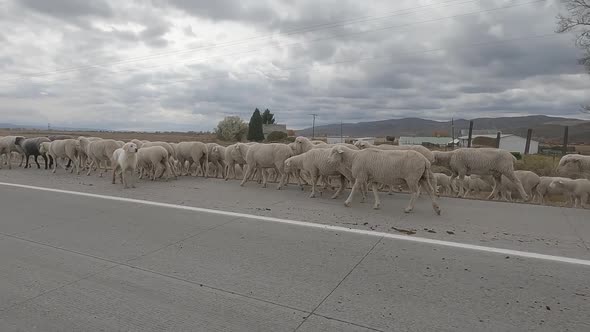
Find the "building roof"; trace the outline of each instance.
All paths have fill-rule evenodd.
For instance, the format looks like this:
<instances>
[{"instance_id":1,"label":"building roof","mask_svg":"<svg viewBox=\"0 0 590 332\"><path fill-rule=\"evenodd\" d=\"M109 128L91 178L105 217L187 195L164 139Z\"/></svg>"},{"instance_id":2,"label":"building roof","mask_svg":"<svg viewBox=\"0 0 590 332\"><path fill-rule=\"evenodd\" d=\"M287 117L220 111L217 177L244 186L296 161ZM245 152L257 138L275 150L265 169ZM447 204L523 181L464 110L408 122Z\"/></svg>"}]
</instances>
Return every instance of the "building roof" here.
<instances>
[{"instance_id":1,"label":"building roof","mask_svg":"<svg viewBox=\"0 0 590 332\"><path fill-rule=\"evenodd\" d=\"M451 143L453 138L449 137L413 137L401 136L399 139L399 144L402 145L420 145L424 143L429 143L437 145L446 145Z\"/></svg>"},{"instance_id":2,"label":"building roof","mask_svg":"<svg viewBox=\"0 0 590 332\"><path fill-rule=\"evenodd\" d=\"M497 134L474 134L473 133L472 138L481 137L493 138L497 138ZM517 135L509 134L501 134L501 138L512 136L516 136ZM459 137L459 139L466 140L468 139L468 135ZM519 137L518 135L517 137Z\"/></svg>"},{"instance_id":3,"label":"building roof","mask_svg":"<svg viewBox=\"0 0 590 332\"><path fill-rule=\"evenodd\" d=\"M472 137L472 139L478 137L482 137L493 138L493 139L497 138L497 134L492 135L488 134L484 135L477 135L473 134ZM527 138L512 134L501 134L501 139L506 137L510 137L512 136L520 138L524 140ZM463 140L468 140L468 136L462 136L458 138L460 139ZM531 141L538 142L535 140L531 139Z\"/></svg>"}]
</instances>

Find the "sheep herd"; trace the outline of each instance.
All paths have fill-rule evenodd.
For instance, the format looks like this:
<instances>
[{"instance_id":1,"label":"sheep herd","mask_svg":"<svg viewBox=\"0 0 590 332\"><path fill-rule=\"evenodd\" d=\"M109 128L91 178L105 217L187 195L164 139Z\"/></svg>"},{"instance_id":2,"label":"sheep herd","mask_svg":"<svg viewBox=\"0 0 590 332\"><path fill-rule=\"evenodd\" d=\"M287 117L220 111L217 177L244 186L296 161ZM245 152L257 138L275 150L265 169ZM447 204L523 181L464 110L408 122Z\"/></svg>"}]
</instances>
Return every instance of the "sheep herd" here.
<instances>
[{"instance_id":1,"label":"sheep herd","mask_svg":"<svg viewBox=\"0 0 590 332\"><path fill-rule=\"evenodd\" d=\"M65 135L28 138L20 136L0 137L0 157L4 157L2 164L12 168L12 158L21 155L20 166L32 167L29 157L33 156L37 167L41 168L37 157L43 157L45 169L52 168L53 174L60 167L79 174L84 170L88 176L96 170L101 178L110 168L113 185L118 175L124 187L135 187L134 177L155 179L165 176L166 180L180 176L222 177L226 180L241 178L241 186L254 179L266 187L269 180L278 181L277 189L281 189L293 180L303 189L306 184L311 186L310 199L317 196L319 183L326 189L336 180L339 186L331 198L336 199L347 187L352 188L344 204L350 207L355 194L360 192L363 202L370 188L374 195L374 209L380 208L379 191L387 187L390 193L404 184L411 194L409 203L404 212L411 212L422 191L429 195L435 214L442 213L437 200L438 195L465 197L489 191L488 199L534 201L544 205L549 195L560 195L573 207L587 207L590 194L590 156L567 155L562 158L556 171L563 177L541 177L531 171L515 171L516 158L505 150L489 148L460 148L449 152L433 151L421 146L374 145L360 141L354 144L328 144L322 141L312 141L304 137L297 137L293 143L240 143L224 146L215 143L187 142L174 143L142 141L133 139L126 142L94 137L73 137ZM432 172L433 165L444 167L450 175Z\"/></svg>"}]
</instances>

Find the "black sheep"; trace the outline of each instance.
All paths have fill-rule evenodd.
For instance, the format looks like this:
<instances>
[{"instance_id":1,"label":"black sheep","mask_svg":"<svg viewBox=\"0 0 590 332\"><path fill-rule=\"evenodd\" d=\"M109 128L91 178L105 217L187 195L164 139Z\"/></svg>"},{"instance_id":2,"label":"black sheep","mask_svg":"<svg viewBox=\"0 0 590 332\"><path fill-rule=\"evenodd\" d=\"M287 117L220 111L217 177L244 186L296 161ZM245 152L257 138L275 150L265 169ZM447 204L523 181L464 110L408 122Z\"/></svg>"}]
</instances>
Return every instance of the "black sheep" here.
<instances>
[{"instance_id":1,"label":"black sheep","mask_svg":"<svg viewBox=\"0 0 590 332\"><path fill-rule=\"evenodd\" d=\"M38 168L41 168L39 163L37 159L40 154L45 162L45 169L48 169L48 156L40 153L39 148L42 142L51 142L47 137L38 137L36 138L28 138L30 139L19 138L18 137L14 144L21 146L24 151L26 160L25 168L29 168L29 157L34 156L35 163L37 164Z\"/></svg>"}]
</instances>

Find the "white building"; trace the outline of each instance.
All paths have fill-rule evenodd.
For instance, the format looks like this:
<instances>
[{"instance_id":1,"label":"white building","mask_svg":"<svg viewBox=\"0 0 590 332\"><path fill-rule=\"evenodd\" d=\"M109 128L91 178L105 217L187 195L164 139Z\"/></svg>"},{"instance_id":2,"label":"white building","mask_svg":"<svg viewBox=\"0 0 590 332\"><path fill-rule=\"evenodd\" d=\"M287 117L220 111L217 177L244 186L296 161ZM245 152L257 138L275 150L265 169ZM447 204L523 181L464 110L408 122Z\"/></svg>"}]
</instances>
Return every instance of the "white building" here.
<instances>
[{"instance_id":1,"label":"white building","mask_svg":"<svg viewBox=\"0 0 590 332\"><path fill-rule=\"evenodd\" d=\"M445 147L452 144L453 139L450 137L415 137L401 136L399 139L399 146L408 145L422 145L425 143L442 147Z\"/></svg>"},{"instance_id":2,"label":"white building","mask_svg":"<svg viewBox=\"0 0 590 332\"><path fill-rule=\"evenodd\" d=\"M347 143L345 142L350 141L350 137L348 136L327 136L326 139L328 144Z\"/></svg>"},{"instance_id":3,"label":"white building","mask_svg":"<svg viewBox=\"0 0 590 332\"><path fill-rule=\"evenodd\" d=\"M500 143L499 148L506 150L510 152L519 152L524 155L526 143L526 138L511 134L501 134ZM539 142L531 139L529 151L529 154L537 154L538 150ZM459 145L463 147L468 147L468 136L461 136L459 139L460 143ZM478 137L484 137L496 139L497 134L488 134L486 135L473 135L472 140Z\"/></svg>"}]
</instances>

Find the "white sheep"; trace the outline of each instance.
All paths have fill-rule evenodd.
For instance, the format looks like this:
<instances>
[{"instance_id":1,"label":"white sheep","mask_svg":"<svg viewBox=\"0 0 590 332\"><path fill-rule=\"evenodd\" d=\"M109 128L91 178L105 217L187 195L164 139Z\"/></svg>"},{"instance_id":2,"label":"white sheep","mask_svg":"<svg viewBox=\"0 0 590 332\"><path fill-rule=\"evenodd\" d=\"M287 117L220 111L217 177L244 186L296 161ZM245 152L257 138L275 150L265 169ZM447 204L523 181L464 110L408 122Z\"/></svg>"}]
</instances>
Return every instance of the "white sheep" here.
<instances>
[{"instance_id":1,"label":"white sheep","mask_svg":"<svg viewBox=\"0 0 590 332\"><path fill-rule=\"evenodd\" d=\"M121 171L120 175L120 179L124 186L124 188L129 188L129 183L127 177L127 173L129 170L131 179L130 184L131 188L135 188L135 185L133 179L137 166L137 155L138 149L135 143L130 142L123 145L123 147L118 149L114 151L112 161L113 159L113 163L112 184L116 184L116 175L117 171Z\"/></svg>"},{"instance_id":2,"label":"white sheep","mask_svg":"<svg viewBox=\"0 0 590 332\"><path fill-rule=\"evenodd\" d=\"M568 191L564 190L564 188L550 187L550 185L553 181L560 180L571 180L563 177L555 177L541 176L539 185L536 188L533 200L534 201L536 200L540 204L545 204L548 195L562 195L566 198L568 206L574 206L574 197L571 196Z\"/></svg>"},{"instance_id":3,"label":"white sheep","mask_svg":"<svg viewBox=\"0 0 590 332\"><path fill-rule=\"evenodd\" d=\"M143 141L137 139L133 139L129 141L133 143L138 147L138 149L141 148L144 143Z\"/></svg>"},{"instance_id":4,"label":"white sheep","mask_svg":"<svg viewBox=\"0 0 590 332\"><path fill-rule=\"evenodd\" d=\"M207 147L204 143L200 142L181 142L177 144L176 150L176 154L180 167L179 171L182 176L183 172L186 162L188 162L188 165L186 165L186 172L184 175L188 174L193 163L201 167L204 177L207 178L209 170L208 161L208 151ZM198 172L198 168L193 175L193 176L197 176Z\"/></svg>"},{"instance_id":5,"label":"white sheep","mask_svg":"<svg viewBox=\"0 0 590 332\"><path fill-rule=\"evenodd\" d=\"M465 175L492 175L495 181L494 187L488 199L497 197L502 174L517 185L519 193L525 201L529 198L519 180L514 173L514 165L516 158L509 152L504 150L492 148L460 148L456 150L447 152L438 151L434 151L435 165L442 166L448 168L452 173L452 179L459 176L459 191L458 196L463 197L465 193L463 183Z\"/></svg>"},{"instance_id":6,"label":"white sheep","mask_svg":"<svg viewBox=\"0 0 590 332\"><path fill-rule=\"evenodd\" d=\"M226 182L233 174L233 179L237 179L236 165L239 165L242 169L243 174L243 168L246 163L245 158L245 153L243 157L237 145L241 143L237 143L227 146L225 150L225 159L226 165L225 178ZM247 152L247 145L244 144L246 150Z\"/></svg>"},{"instance_id":7,"label":"white sheep","mask_svg":"<svg viewBox=\"0 0 590 332\"><path fill-rule=\"evenodd\" d=\"M386 144L376 145L370 144L369 142L363 141L358 141L354 144L358 149L374 148L384 150L412 150L420 153L426 157L428 161L432 163L435 161L434 156L432 151L425 147L420 145L401 145L403 146Z\"/></svg>"},{"instance_id":8,"label":"white sheep","mask_svg":"<svg viewBox=\"0 0 590 332\"><path fill-rule=\"evenodd\" d=\"M56 173L59 158L71 160L76 169L76 173L80 175L80 170L78 160L78 155L81 148L80 145L80 141L76 139L65 139L63 140L56 140L51 142L47 142L41 143L41 146L48 144L47 151L48 149L47 155L53 159L53 173ZM70 171L72 173L74 169L73 166ZM66 170L66 166L62 165L61 166Z\"/></svg>"},{"instance_id":9,"label":"white sheep","mask_svg":"<svg viewBox=\"0 0 590 332\"><path fill-rule=\"evenodd\" d=\"M104 162L104 172L106 172L111 162L114 151L121 147L117 141L110 139L103 139L89 142L87 146L86 153L88 157L91 162L90 166L86 175L90 175L92 171L93 165L96 166L99 171L99 176L102 177L103 175L103 171L101 166Z\"/></svg>"},{"instance_id":10,"label":"white sheep","mask_svg":"<svg viewBox=\"0 0 590 332\"><path fill-rule=\"evenodd\" d=\"M152 172L151 177L152 181L163 176L166 172L166 180L167 182L172 174L170 167L168 151L163 146L153 146L149 147L141 146L143 147L137 151L137 166L140 170L140 179L149 170ZM161 174L159 171L161 168Z\"/></svg>"},{"instance_id":11,"label":"white sheep","mask_svg":"<svg viewBox=\"0 0 590 332\"><path fill-rule=\"evenodd\" d=\"M447 195L451 195L453 192L450 179L452 179L447 175L443 173L434 173L434 178L436 182L436 186L435 190L440 194Z\"/></svg>"},{"instance_id":12,"label":"white sheep","mask_svg":"<svg viewBox=\"0 0 590 332\"><path fill-rule=\"evenodd\" d=\"M170 169L174 178L176 179L177 178L177 174L176 174L174 165L176 160L176 153L174 148L170 143L161 141L157 141L155 142L148 142L142 143L142 147L146 147L159 146L165 148L168 153L169 157Z\"/></svg>"},{"instance_id":13,"label":"white sheep","mask_svg":"<svg viewBox=\"0 0 590 332\"><path fill-rule=\"evenodd\" d=\"M489 176L470 175L469 177L465 176L465 180L467 180L467 185L465 197L469 197L473 194L478 195L482 192L491 192L495 183L493 177Z\"/></svg>"},{"instance_id":14,"label":"white sheep","mask_svg":"<svg viewBox=\"0 0 590 332\"><path fill-rule=\"evenodd\" d=\"M557 167L557 174L563 177L574 178L585 178L590 179L590 156L586 156L574 154L569 154L562 157Z\"/></svg>"},{"instance_id":15,"label":"white sheep","mask_svg":"<svg viewBox=\"0 0 590 332\"><path fill-rule=\"evenodd\" d=\"M341 163L350 170L355 181L350 194L345 202L345 206L350 206L355 192L359 190L365 183L371 183L375 201L374 208L379 210L380 204L377 183L381 183L391 185L398 183L399 179L403 179L407 184L412 195L408 206L406 207L405 212L408 213L413 210L415 201L418 196L419 185L428 192L432 202L432 206L436 214L440 215L441 211L436 199L432 185L433 176L430 167L430 162L421 154L415 151L410 150L402 151L390 151L375 149L367 149L356 151L342 146L332 147L330 158L331 162Z\"/></svg>"},{"instance_id":16,"label":"white sheep","mask_svg":"<svg viewBox=\"0 0 590 332\"><path fill-rule=\"evenodd\" d=\"M22 136L7 136L3 137L0 137L0 156L5 155L9 170L12 168L11 162L12 152L18 152L21 156L21 166L23 162L25 155L24 151L21 146L16 144L17 139L23 140L26 139ZM1 164L0 167L1 170Z\"/></svg>"},{"instance_id":17,"label":"white sheep","mask_svg":"<svg viewBox=\"0 0 590 332\"><path fill-rule=\"evenodd\" d=\"M295 171L299 185L301 186L301 180L297 171L304 170L310 174L312 187L310 198L314 198L316 194L316 186L319 178L324 177L326 183L329 176L338 176L340 179L340 186L331 198L333 199L337 198L346 186L346 180L352 180L352 173L341 163L335 163L330 161L329 156L330 158L331 149L313 149L300 155L290 157L285 162L285 172L288 173Z\"/></svg>"},{"instance_id":18,"label":"white sheep","mask_svg":"<svg viewBox=\"0 0 590 332\"><path fill-rule=\"evenodd\" d=\"M287 179L287 175L284 171L284 161L294 154L290 146L279 143L272 143L268 144L261 144L251 145L248 149L246 156L247 168L240 185L244 186L247 181L251 178L256 170L258 170L262 173L263 181L263 187L265 188L267 184L267 174L261 170L268 168L276 168L281 178L277 188L279 190L284 186Z\"/></svg>"},{"instance_id":19,"label":"white sheep","mask_svg":"<svg viewBox=\"0 0 590 332\"><path fill-rule=\"evenodd\" d=\"M90 142L102 140L102 138L98 137L89 137L79 136L78 139L80 142L79 160L80 167L84 169L87 167L88 155L88 147L90 143Z\"/></svg>"},{"instance_id":20,"label":"white sheep","mask_svg":"<svg viewBox=\"0 0 590 332\"><path fill-rule=\"evenodd\" d=\"M522 170L517 170L519 171L514 171L515 176L520 182L526 193L529 198L532 198L535 191L540 182L540 177L536 174L534 172ZM512 195L513 193L518 192L518 187L513 181L509 180L506 176L502 176L501 179L500 187L498 191L500 196L505 200L511 201L513 200Z\"/></svg>"},{"instance_id":21,"label":"white sheep","mask_svg":"<svg viewBox=\"0 0 590 332\"><path fill-rule=\"evenodd\" d=\"M553 181L552 181L549 187L553 189L557 189L561 190L574 198L575 203L574 207L579 207L588 208L588 200L590 196L590 180L586 179L558 179Z\"/></svg>"},{"instance_id":22,"label":"white sheep","mask_svg":"<svg viewBox=\"0 0 590 332\"><path fill-rule=\"evenodd\" d=\"M216 143L207 143L208 154L208 158L209 162L215 166L215 172L214 177L217 178L221 173L222 178L226 178L226 163L225 158L226 152L226 148Z\"/></svg>"},{"instance_id":23,"label":"white sheep","mask_svg":"<svg viewBox=\"0 0 590 332\"><path fill-rule=\"evenodd\" d=\"M313 144L310 140L305 137L301 136L300 136L296 138L294 142L289 144L289 145L292 149L293 150L295 155L301 154L306 152L312 149L329 147L326 143L322 142L317 144Z\"/></svg>"}]
</instances>

